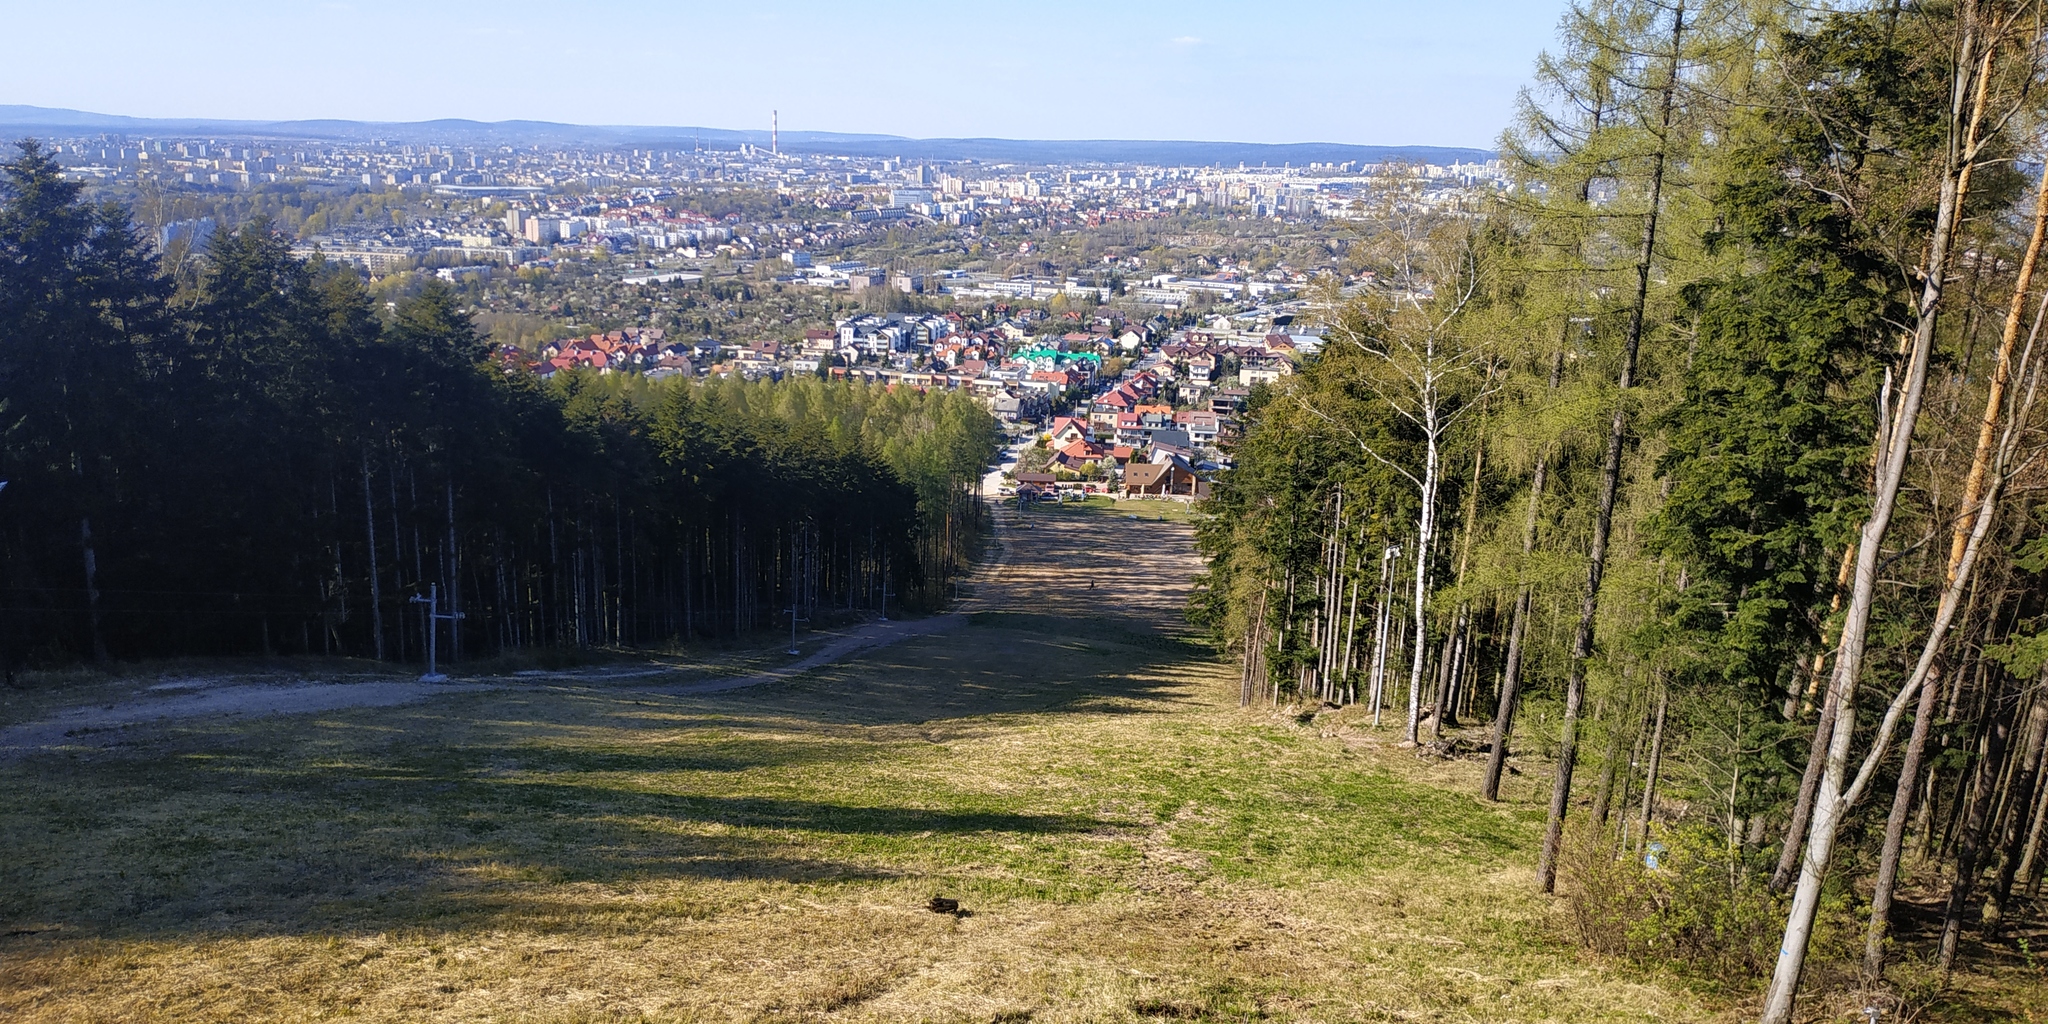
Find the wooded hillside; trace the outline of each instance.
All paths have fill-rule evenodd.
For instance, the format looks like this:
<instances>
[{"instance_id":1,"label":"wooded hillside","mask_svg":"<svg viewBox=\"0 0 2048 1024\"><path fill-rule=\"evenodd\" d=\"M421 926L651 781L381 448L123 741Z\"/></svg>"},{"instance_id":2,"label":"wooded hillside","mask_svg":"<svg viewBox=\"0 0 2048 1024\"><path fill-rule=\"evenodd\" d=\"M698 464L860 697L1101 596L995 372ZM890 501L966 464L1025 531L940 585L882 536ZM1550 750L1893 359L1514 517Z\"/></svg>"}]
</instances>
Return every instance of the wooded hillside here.
<instances>
[{"instance_id":1,"label":"wooded hillside","mask_svg":"<svg viewBox=\"0 0 2048 1024\"><path fill-rule=\"evenodd\" d=\"M216 239L185 282L163 274L119 207L90 207L36 144L25 142L0 183L0 559L0 658L6 665L176 654L311 652L418 661L424 645L422 597L437 588L441 612L461 615L443 634L444 657L531 648L652 644L767 627L820 612L935 607L982 530L975 488L997 440L993 420L967 395L797 382L660 383L574 372L549 382L495 365L454 295L437 285L380 309L353 268L299 261L261 220Z\"/></svg>"},{"instance_id":2,"label":"wooded hillside","mask_svg":"<svg viewBox=\"0 0 2048 1024\"><path fill-rule=\"evenodd\" d=\"M2040 882L2048 695L2044 693L2043 422L2036 398L2047 348L2037 264L2047 223L2040 4L1994 0L1858 3L1832 11L1717 0L1602 0L1573 5L1503 145L1520 178L1484 217L1428 219L1387 186L1366 239L1377 265L1373 285L1320 303L1326 346L1294 377L1254 393L1234 467L1219 483L1200 537L1214 564L1193 614L1241 659L1244 702L1358 702L1425 752L1488 755L1487 799L1512 760L1540 754L1553 794L1537 883L1566 895L1589 946L1743 983L1770 976L1763 1020L1789 1021L1803 976L1880 978L1903 956L1941 977L1971 941L2017 949ZM1942 924L1905 946L1890 926L1907 891Z\"/></svg>"}]
</instances>

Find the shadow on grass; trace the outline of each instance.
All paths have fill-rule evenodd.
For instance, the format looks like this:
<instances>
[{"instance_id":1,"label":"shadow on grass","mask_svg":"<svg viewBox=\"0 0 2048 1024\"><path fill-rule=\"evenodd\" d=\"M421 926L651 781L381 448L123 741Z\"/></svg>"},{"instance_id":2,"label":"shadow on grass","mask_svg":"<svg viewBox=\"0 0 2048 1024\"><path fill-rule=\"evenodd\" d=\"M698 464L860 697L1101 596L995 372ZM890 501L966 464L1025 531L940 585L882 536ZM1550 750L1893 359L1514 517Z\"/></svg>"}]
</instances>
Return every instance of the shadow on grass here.
<instances>
[{"instance_id":1,"label":"shadow on grass","mask_svg":"<svg viewBox=\"0 0 2048 1024\"><path fill-rule=\"evenodd\" d=\"M542 916L564 929L610 926L620 892L684 892L700 904L686 914L720 914L779 885L826 886L920 877L935 864L999 864L1022 847L1101 829L1096 816L1035 813L1025 803L895 770L919 762L926 745L970 741L1001 728L1006 715L1159 714L1199 702L1192 685L1209 669L1204 649L1119 615L1057 615L1060 605L1021 604L1025 610L980 613L966 628L881 648L791 679L721 694L667 697L616 684L515 687L409 706L241 721L190 721L135 730L138 748L81 759L43 755L0 768L0 832L10 836L9 857L0 867L0 932L53 930L63 936L189 939L211 934L345 935L429 928L524 926ZM50 939L0 936L0 957L15 943Z\"/></svg>"},{"instance_id":2,"label":"shadow on grass","mask_svg":"<svg viewBox=\"0 0 2048 1024\"><path fill-rule=\"evenodd\" d=\"M1003 629L1027 632L1044 637L1082 637L1105 640L1171 652L1180 659L1199 658L1213 655L1213 649L1201 644L1185 633L1166 631L1148 624L1127 619L1110 617L1084 618L1033 612L996 610L974 612L968 616L971 626L990 629Z\"/></svg>"},{"instance_id":3,"label":"shadow on grass","mask_svg":"<svg viewBox=\"0 0 2048 1024\"><path fill-rule=\"evenodd\" d=\"M901 803L734 794L705 776L592 775L552 767L563 752L471 746L351 768L310 759L288 764L290 743L261 752L53 772L4 803L0 825L17 838L0 880L0 949L42 933L78 938L191 938L211 934L360 934L419 928L513 924L549 907L571 927L589 895L550 887L592 884L605 894L673 881L780 883L811 886L880 881L903 876L934 845L975 849L1099 828L1093 817L1023 812L958 795L927 794ZM760 743L743 750L672 758L597 753L587 771L705 771L704 764L774 766ZM698 917L732 908L732 890L699 890ZM100 795L90 806L69 805L67 782ZM785 762L824 761L792 741Z\"/></svg>"},{"instance_id":4,"label":"shadow on grass","mask_svg":"<svg viewBox=\"0 0 2048 1024\"><path fill-rule=\"evenodd\" d=\"M639 712L638 725L622 719L609 723L624 728L664 728L675 712L732 716L722 724L735 729L786 727L791 723L872 727L922 726L1008 713L1160 713L1184 706L1213 652L1185 639L1132 628L1116 620L1080 620L1030 613L976 612L967 629L908 641L784 680L716 694L689 696L642 695L649 708ZM625 695L609 689L592 693Z\"/></svg>"}]
</instances>

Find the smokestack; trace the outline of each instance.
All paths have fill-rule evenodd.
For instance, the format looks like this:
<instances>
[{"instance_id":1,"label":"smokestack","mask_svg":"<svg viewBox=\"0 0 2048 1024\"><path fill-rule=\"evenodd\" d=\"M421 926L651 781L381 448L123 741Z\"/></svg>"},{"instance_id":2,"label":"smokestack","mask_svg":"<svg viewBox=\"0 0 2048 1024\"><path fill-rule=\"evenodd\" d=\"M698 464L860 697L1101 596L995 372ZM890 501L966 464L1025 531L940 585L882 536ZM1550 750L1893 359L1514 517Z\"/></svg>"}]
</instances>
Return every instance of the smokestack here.
<instances>
[{"instance_id":1,"label":"smokestack","mask_svg":"<svg viewBox=\"0 0 2048 1024\"><path fill-rule=\"evenodd\" d=\"M771 152L779 157L779 110L771 111Z\"/></svg>"}]
</instances>

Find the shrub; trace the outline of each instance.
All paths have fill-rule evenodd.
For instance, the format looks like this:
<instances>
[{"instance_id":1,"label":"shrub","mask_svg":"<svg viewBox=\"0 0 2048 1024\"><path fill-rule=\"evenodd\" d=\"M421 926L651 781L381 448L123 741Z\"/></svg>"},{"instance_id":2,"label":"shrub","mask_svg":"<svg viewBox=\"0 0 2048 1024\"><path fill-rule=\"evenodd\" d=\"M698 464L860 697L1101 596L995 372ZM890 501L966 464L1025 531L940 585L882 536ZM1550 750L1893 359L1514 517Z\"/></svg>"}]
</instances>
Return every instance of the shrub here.
<instances>
[{"instance_id":1,"label":"shrub","mask_svg":"<svg viewBox=\"0 0 2048 1024\"><path fill-rule=\"evenodd\" d=\"M1649 867L1642 852L1621 850L1609 832L1597 827L1574 829L1560 864L1566 900L1578 940L1596 951L1646 965L1668 965L1694 975L1732 983L1754 983L1768 975L1774 966L1785 915L1783 901L1714 830L1697 826L1656 830L1651 841L1664 847L1656 852L1657 867Z\"/></svg>"}]
</instances>

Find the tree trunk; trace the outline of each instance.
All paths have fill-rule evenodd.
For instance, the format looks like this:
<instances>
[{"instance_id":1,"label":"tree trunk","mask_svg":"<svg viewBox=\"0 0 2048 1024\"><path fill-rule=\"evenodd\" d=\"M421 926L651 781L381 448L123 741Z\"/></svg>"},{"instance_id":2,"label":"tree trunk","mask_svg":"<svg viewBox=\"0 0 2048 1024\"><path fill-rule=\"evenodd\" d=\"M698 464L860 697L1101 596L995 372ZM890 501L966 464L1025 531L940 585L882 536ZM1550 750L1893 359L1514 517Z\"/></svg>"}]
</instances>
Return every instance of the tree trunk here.
<instances>
[{"instance_id":1,"label":"tree trunk","mask_svg":"<svg viewBox=\"0 0 2048 1024\"><path fill-rule=\"evenodd\" d=\"M1619 766L1624 763L1621 753L1625 734L1630 747L1627 762L1632 772L1634 763L1640 755L1644 724L1638 721L1636 729L1627 731L1616 729L1611 733L1608 746L1602 761L1602 769L1589 816L1599 824L1605 825L1610 817ZM1603 717L1602 708L1596 706L1593 719L1597 724ZM1624 794L1623 803L1628 798Z\"/></svg>"},{"instance_id":2,"label":"tree trunk","mask_svg":"<svg viewBox=\"0 0 2048 1024\"><path fill-rule=\"evenodd\" d=\"M1461 603L1454 617L1451 638L1446 644L1447 672L1440 686L1433 732L1440 739L1444 726L1457 727L1457 697L1465 661L1469 658L1470 600ZM1455 585L1462 587L1466 579L1475 534L1479 494L1486 452L1486 400L1482 398L1482 413L1475 446L1472 475L1464 510ZM1490 366L1486 379L1491 382L1494 371Z\"/></svg>"},{"instance_id":3,"label":"tree trunk","mask_svg":"<svg viewBox=\"0 0 2048 1024\"><path fill-rule=\"evenodd\" d=\"M1651 268L1654 259L1667 151L1661 146L1651 155L1652 165L1632 303L1617 384L1618 396L1612 418L1600 485L1600 493L1588 555L1587 576L1570 657L1558 757L1544 839L1537 870L1538 887L1544 892L1554 892L1557 859L1569 803L1578 742L1578 720L1584 699L1586 665L1593 652L1596 622L1628 423L1625 395L1633 385L1644 324ZM1660 139L1666 139L1672 126L1684 34L1686 3L1680 0L1673 12L1670 59L1660 103Z\"/></svg>"},{"instance_id":4,"label":"tree trunk","mask_svg":"<svg viewBox=\"0 0 2048 1024\"><path fill-rule=\"evenodd\" d=\"M1965 480L1961 498L1956 507L1964 513L1958 516L1953 530L1948 564L1951 570L1960 559L1969 532L1967 511L1981 498L2004 403L2004 396L2012 375L2014 349L2019 336L2027 297L2048 227L2048 175L2044 175L2038 188L2031 234L2019 269L2003 326L2000 345L1988 391L1972 463ZM2036 331L2040 317L2036 314Z\"/></svg>"},{"instance_id":5,"label":"tree trunk","mask_svg":"<svg viewBox=\"0 0 2048 1024\"><path fill-rule=\"evenodd\" d=\"M1918 774L1936 708L1940 688L1938 671L1922 687L1913 728L1908 742L1887 823L1866 932L1863 968L1864 976L1872 985L1882 980L1885 963L1885 940L1889 926L1889 915L1902 854L1903 839L1913 803Z\"/></svg>"},{"instance_id":6,"label":"tree trunk","mask_svg":"<svg viewBox=\"0 0 2048 1024\"><path fill-rule=\"evenodd\" d=\"M1857 559L1830 686L1837 709L1803 865L1759 1024L1790 1024L1812 929L1841 818L1847 809L1840 800L1847 779L1849 756L1854 737L1855 695L1876 588L1878 564L1902 480L1922 399L1948 267L1950 238L1957 215L1961 170L1975 160L1976 125L1981 122L1985 89L1978 89L1973 103L1970 96L1970 72L1977 61L1975 2L1966 0L1963 16L1964 27L1952 83L1949 154L1943 174L1913 342L1896 423L1882 446L1873 504L1858 540ZM1989 53L1984 56L1987 76Z\"/></svg>"},{"instance_id":7,"label":"tree trunk","mask_svg":"<svg viewBox=\"0 0 2048 1024\"><path fill-rule=\"evenodd\" d=\"M1784 891L1794 880L1813 806L1813 802L1824 767L1836 710L1835 691L1831 687L1824 698L1809 750L1809 759L1792 809L1778 863L1770 883L1772 891Z\"/></svg>"},{"instance_id":8,"label":"tree trunk","mask_svg":"<svg viewBox=\"0 0 2048 1024\"><path fill-rule=\"evenodd\" d=\"M368 454L366 448L361 454L361 459L366 527L374 657L381 662L386 658L386 650L382 616L381 582L379 569L376 526Z\"/></svg>"},{"instance_id":9,"label":"tree trunk","mask_svg":"<svg viewBox=\"0 0 2048 1024\"><path fill-rule=\"evenodd\" d=\"M1654 817L1656 791L1659 778L1663 750L1669 698L1669 686L1660 679L1658 685L1658 698L1650 750L1647 765L1638 836L1639 847L1647 845L1650 826Z\"/></svg>"},{"instance_id":10,"label":"tree trunk","mask_svg":"<svg viewBox=\"0 0 2048 1024\"><path fill-rule=\"evenodd\" d=\"M1956 856L1956 869L1945 911L1937 963L1944 977L1951 972L1958 950L1967 903L1973 893L1989 817L1997 794L1997 776L2002 771L2011 723L1993 707L1988 721L1976 774L1978 784L1959 835Z\"/></svg>"},{"instance_id":11,"label":"tree trunk","mask_svg":"<svg viewBox=\"0 0 2048 1024\"><path fill-rule=\"evenodd\" d=\"M452 476L444 481L447 511L447 550L445 558L448 593L448 606L450 637L448 660L453 663L462 657L462 608L460 582L460 560L453 499Z\"/></svg>"},{"instance_id":12,"label":"tree trunk","mask_svg":"<svg viewBox=\"0 0 2048 1024\"><path fill-rule=\"evenodd\" d=\"M2048 701L2037 693L2031 703L2014 776L2009 786L2009 806L2000 846L2000 866L1994 885L1988 894L1983 914L1983 920L1987 931L1995 931L2006 917L2007 904L2016 876L2040 774L2044 735L2048 733ZM2048 674L2044 674L2041 681L2048 684Z\"/></svg>"},{"instance_id":13,"label":"tree trunk","mask_svg":"<svg viewBox=\"0 0 2048 1024\"><path fill-rule=\"evenodd\" d=\"M1253 677L1252 672L1257 646L1260 642L1259 631L1260 619L1263 614L1265 595L1262 591L1259 601L1246 625L1243 641L1241 668L1240 708L1249 707L1252 701L1253 687Z\"/></svg>"},{"instance_id":14,"label":"tree trunk","mask_svg":"<svg viewBox=\"0 0 2048 1024\"><path fill-rule=\"evenodd\" d=\"M1351 581L1350 604L1341 665L1342 689L1340 693L1340 704L1356 704L1356 688L1352 680L1353 661L1355 651L1354 644L1357 632L1358 600L1361 581L1355 573Z\"/></svg>"},{"instance_id":15,"label":"tree trunk","mask_svg":"<svg viewBox=\"0 0 2048 1024\"><path fill-rule=\"evenodd\" d=\"M1446 721L1446 707L1451 696L1452 678L1457 667L1458 649L1465 607L1461 604L1454 611L1450 627L1447 631L1438 655L1430 714L1432 742L1440 741Z\"/></svg>"},{"instance_id":16,"label":"tree trunk","mask_svg":"<svg viewBox=\"0 0 2048 1024\"><path fill-rule=\"evenodd\" d=\"M1369 680L1369 700L1374 727L1379 726L1384 694L1387 659L1387 646L1390 638L1392 609L1392 566L1394 558L1393 550L1389 548L1382 553L1382 574L1380 586L1380 597L1375 615L1375 634L1373 640L1373 658Z\"/></svg>"},{"instance_id":17,"label":"tree trunk","mask_svg":"<svg viewBox=\"0 0 2048 1024\"><path fill-rule=\"evenodd\" d=\"M101 596L97 583L97 562L96 549L89 517L81 517L79 521L81 546L92 655L94 661L104 663L109 657L103 631L100 601Z\"/></svg>"},{"instance_id":18,"label":"tree trunk","mask_svg":"<svg viewBox=\"0 0 2048 1024\"><path fill-rule=\"evenodd\" d=\"M1435 506L1438 486L1438 446L1433 426L1427 430L1424 473L1422 478L1413 581L1413 606L1411 610L1414 638L1409 676L1408 713L1403 745L1412 747L1417 744L1420 719L1420 698L1428 643L1427 624L1427 600L1429 592L1429 555L1436 528Z\"/></svg>"},{"instance_id":19,"label":"tree trunk","mask_svg":"<svg viewBox=\"0 0 2048 1024\"><path fill-rule=\"evenodd\" d=\"M1470 656L1471 630L1471 606L1468 602L1460 605L1453 621L1452 643L1447 645L1448 664L1436 714L1437 723L1436 732L1440 735L1444 727L1457 728L1460 724L1457 713L1462 682Z\"/></svg>"},{"instance_id":20,"label":"tree trunk","mask_svg":"<svg viewBox=\"0 0 2048 1024\"><path fill-rule=\"evenodd\" d=\"M2048 824L2048 786L2040 785L2040 774L2037 772L2037 787L2038 793L2032 813L2032 822L2017 870L2017 879L2029 899L2033 899L2038 893L2039 878L2037 869L2039 865L2038 856L2045 824Z\"/></svg>"},{"instance_id":21,"label":"tree trunk","mask_svg":"<svg viewBox=\"0 0 2048 1024\"><path fill-rule=\"evenodd\" d=\"M1483 799L1498 801L1500 780L1505 768L1514 715L1518 709L1523 649L1533 596L1533 585L1525 580L1519 586L1510 628L1498 706L1492 732L1488 763L1482 785ZM1522 546L1523 563L1520 572L1527 573L1526 564L1536 545L1542 495L1545 483L1548 451L1538 455L1533 471ZM1564 350L1560 348L1553 361L1549 388L1554 392L1561 382Z\"/></svg>"}]
</instances>

